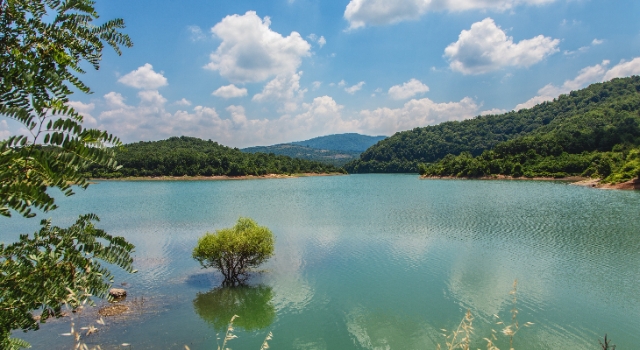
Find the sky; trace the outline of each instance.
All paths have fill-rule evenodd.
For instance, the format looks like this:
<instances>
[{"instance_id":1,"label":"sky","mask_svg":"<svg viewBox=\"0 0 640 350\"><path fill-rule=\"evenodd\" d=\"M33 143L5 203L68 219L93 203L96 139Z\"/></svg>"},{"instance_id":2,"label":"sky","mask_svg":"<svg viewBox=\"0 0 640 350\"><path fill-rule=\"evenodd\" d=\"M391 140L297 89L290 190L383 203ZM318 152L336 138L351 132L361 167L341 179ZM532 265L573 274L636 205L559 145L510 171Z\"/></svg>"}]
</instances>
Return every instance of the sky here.
<instances>
[{"instance_id":1,"label":"sky","mask_svg":"<svg viewBox=\"0 0 640 350\"><path fill-rule=\"evenodd\" d=\"M522 109L598 82L640 73L640 2L636 0L238 0L230 1L192 0L96 0L99 22L122 17L135 47L124 49L121 57L106 47L99 71L89 68L80 78L93 89L93 94L74 93L69 103L85 116L85 125L108 130L126 142L158 140L183 135L213 140L228 146L245 147L298 141L324 135L350 132L389 136L397 132L439 123ZM17 125L0 121L0 137L16 131Z\"/></svg>"}]
</instances>

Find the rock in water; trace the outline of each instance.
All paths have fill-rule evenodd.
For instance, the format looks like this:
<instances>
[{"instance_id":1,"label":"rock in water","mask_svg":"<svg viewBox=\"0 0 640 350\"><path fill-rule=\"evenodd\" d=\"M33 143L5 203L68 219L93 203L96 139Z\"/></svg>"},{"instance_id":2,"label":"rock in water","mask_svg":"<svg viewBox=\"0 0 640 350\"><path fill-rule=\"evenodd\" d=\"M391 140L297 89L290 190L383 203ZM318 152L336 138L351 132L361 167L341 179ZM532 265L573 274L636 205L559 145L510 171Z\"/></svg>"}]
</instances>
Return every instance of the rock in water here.
<instances>
[{"instance_id":1,"label":"rock in water","mask_svg":"<svg viewBox=\"0 0 640 350\"><path fill-rule=\"evenodd\" d=\"M113 288L109 290L109 295L115 299L122 299L126 297L127 295L127 294L126 290L117 288Z\"/></svg>"}]
</instances>

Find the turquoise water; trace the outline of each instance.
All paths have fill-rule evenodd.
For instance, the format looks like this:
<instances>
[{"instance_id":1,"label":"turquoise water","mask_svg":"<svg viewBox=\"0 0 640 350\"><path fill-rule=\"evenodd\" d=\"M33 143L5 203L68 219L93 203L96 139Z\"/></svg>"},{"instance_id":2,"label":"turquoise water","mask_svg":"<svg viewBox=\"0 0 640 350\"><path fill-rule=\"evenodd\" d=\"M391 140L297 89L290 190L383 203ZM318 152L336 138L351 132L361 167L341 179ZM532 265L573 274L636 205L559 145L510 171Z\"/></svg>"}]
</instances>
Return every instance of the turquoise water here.
<instances>
[{"instance_id":1,"label":"turquoise water","mask_svg":"<svg viewBox=\"0 0 640 350\"><path fill-rule=\"evenodd\" d=\"M69 225L81 213L94 212L102 218L99 226L136 244L135 265L139 272L131 276L116 270L116 286L125 283L133 311L125 317L108 317L98 333L86 338L88 345L100 344L103 349L117 348L126 342L134 349L216 349L216 338L233 314L237 314L235 339L226 345L234 349L258 349L269 331L275 335L269 346L274 349L435 349L437 343L445 344L441 329L455 329L468 308L474 316L473 348L486 348L482 338L489 337L492 329L499 330L494 313L508 323L514 306L510 293L514 280L518 280L517 301L518 321L535 323L515 334L515 349L599 349L598 340L606 333L620 349L640 348L640 192L595 190L555 182L515 181L421 180L413 175L352 175L348 176L238 181L100 182L71 197L59 199L60 209L41 217L53 216L55 225ZM250 216L276 234L276 255L250 280L250 287L235 289L219 289L221 277L212 270L202 270L190 255L198 237L207 231L232 226L239 216ZM61 334L69 331L71 319L65 318L46 324L38 332L16 333L40 349L70 349L74 341ZM0 219L1 241L14 241L18 234L36 231L38 219ZM73 318L77 325L95 324L96 309L88 309ZM508 349L508 339L500 334L497 346Z\"/></svg>"}]
</instances>

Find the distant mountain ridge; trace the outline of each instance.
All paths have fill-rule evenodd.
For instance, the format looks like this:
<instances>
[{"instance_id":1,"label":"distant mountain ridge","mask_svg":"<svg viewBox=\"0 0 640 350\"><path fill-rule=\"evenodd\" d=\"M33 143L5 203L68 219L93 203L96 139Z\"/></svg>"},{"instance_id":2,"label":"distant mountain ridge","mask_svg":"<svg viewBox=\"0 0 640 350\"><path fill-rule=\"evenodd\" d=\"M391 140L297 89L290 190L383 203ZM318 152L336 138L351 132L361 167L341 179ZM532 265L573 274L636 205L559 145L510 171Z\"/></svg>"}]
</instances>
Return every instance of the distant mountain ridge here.
<instances>
[{"instance_id":1,"label":"distant mountain ridge","mask_svg":"<svg viewBox=\"0 0 640 350\"><path fill-rule=\"evenodd\" d=\"M370 136L354 133L346 133L342 134L337 134L322 136L303 141L291 142L291 144L301 146L318 149L338 151L363 152L367 149L383 139L387 138L387 136Z\"/></svg>"},{"instance_id":2,"label":"distant mountain ridge","mask_svg":"<svg viewBox=\"0 0 640 350\"><path fill-rule=\"evenodd\" d=\"M346 133L344 134L338 134L322 136L303 141L300 141L269 146L260 146L244 148L240 151L247 153L272 153L278 155L284 155L289 157L321 162L337 166L342 166L348 162L357 159L363 151L380 141L386 138L386 136L370 136L353 133Z\"/></svg>"}]
</instances>

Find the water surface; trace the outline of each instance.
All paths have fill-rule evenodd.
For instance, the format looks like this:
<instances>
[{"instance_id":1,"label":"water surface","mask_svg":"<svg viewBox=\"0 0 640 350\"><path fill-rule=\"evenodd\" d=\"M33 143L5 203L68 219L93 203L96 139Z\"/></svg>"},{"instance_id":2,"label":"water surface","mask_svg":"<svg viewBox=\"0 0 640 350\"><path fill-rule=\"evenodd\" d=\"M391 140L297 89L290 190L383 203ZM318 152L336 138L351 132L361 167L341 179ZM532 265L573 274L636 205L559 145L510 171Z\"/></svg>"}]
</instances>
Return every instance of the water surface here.
<instances>
[{"instance_id":1,"label":"water surface","mask_svg":"<svg viewBox=\"0 0 640 350\"><path fill-rule=\"evenodd\" d=\"M123 236L136 245L135 266L140 272L132 276L116 270L116 286L124 283L137 307L128 317L108 318L98 333L87 338L88 344L100 344L104 350L128 343L135 349L185 349L213 349L230 316L238 313L235 332L239 336L227 345L234 349L258 349L268 331L275 335L270 345L275 349L431 349L444 342L441 329L454 329L468 309L474 316L474 348L486 348L482 339L500 328L493 314L510 323L513 303L511 292L514 280L518 280L516 307L520 324L533 321L533 327L521 329L515 337L515 349L598 349L598 340L606 333L620 349L638 348L640 334L640 192L595 190L556 182L517 181L421 180L413 175L352 175L348 176L238 181L100 182L71 197L59 199L60 209L40 217L54 217L54 225L70 225L79 214L94 212L102 218L99 226L111 234ZM193 247L204 232L232 226L239 216L247 216L270 228L276 236L276 255L252 279L248 287L232 290L220 288L221 277L212 270L202 270L191 257ZM59 334L69 332L69 318L46 324L38 332L16 333L38 348L69 349L73 340ZM0 238L6 242L37 229L38 219L0 219ZM95 321L95 310L86 310L82 316L74 315L77 325ZM497 346L508 349L508 340L500 335Z\"/></svg>"}]
</instances>

